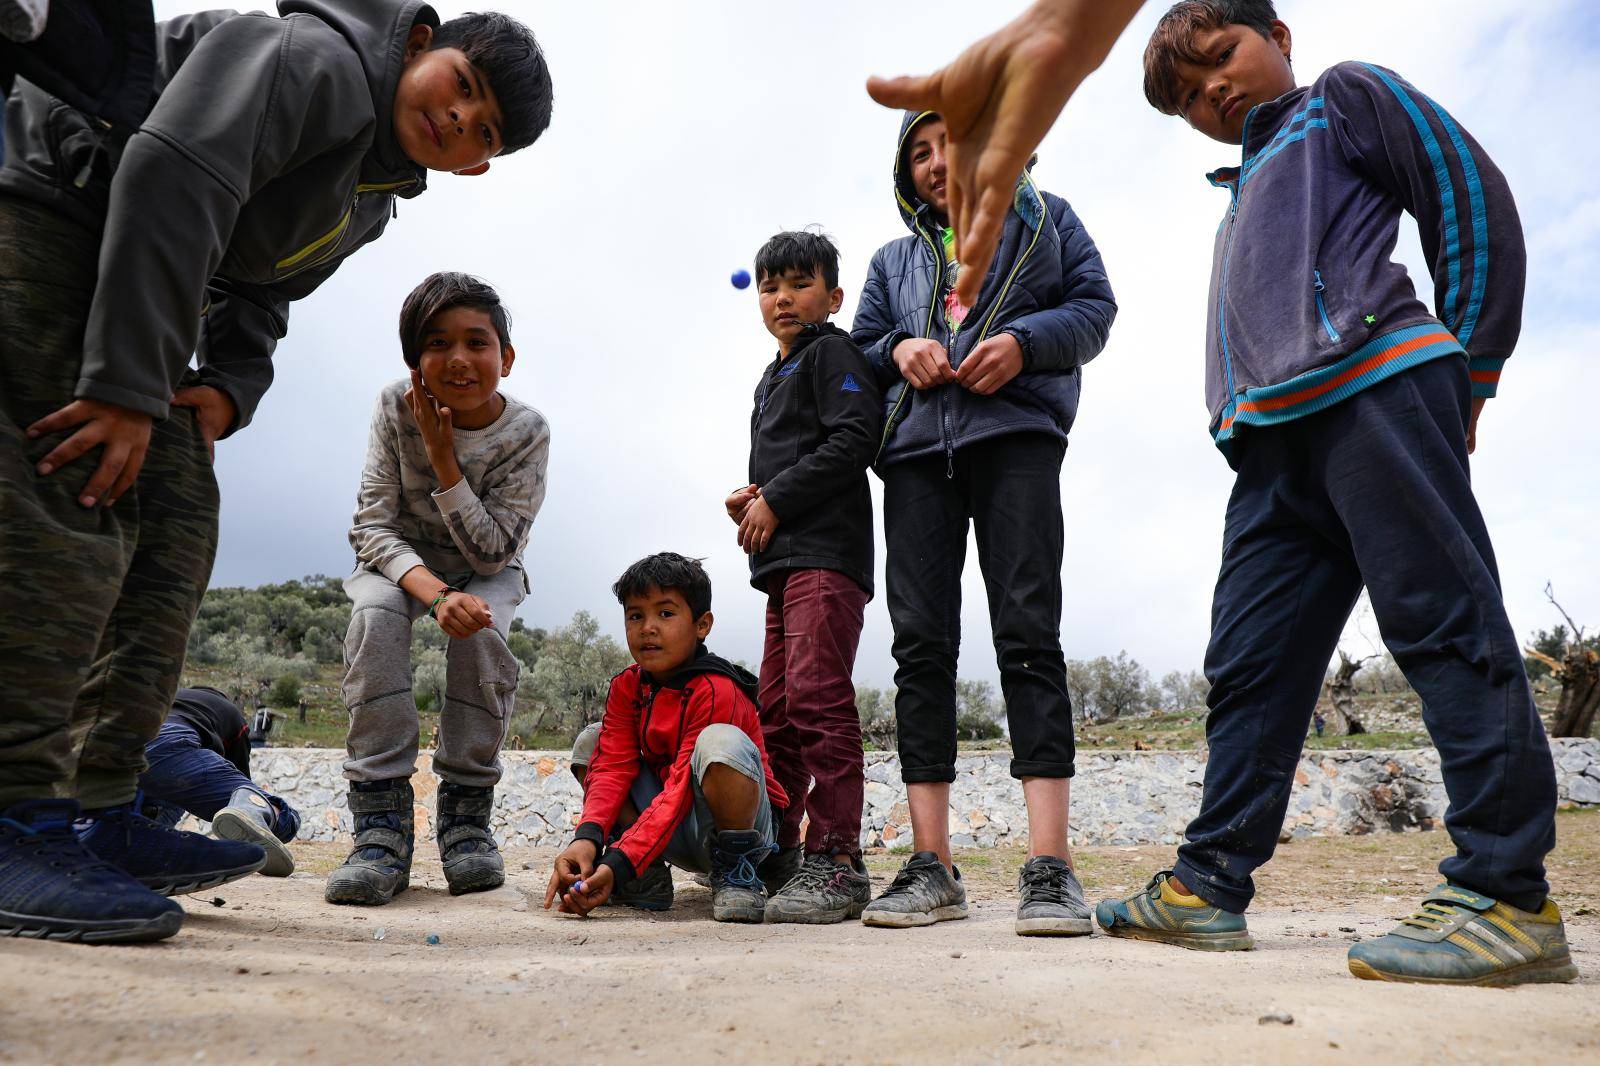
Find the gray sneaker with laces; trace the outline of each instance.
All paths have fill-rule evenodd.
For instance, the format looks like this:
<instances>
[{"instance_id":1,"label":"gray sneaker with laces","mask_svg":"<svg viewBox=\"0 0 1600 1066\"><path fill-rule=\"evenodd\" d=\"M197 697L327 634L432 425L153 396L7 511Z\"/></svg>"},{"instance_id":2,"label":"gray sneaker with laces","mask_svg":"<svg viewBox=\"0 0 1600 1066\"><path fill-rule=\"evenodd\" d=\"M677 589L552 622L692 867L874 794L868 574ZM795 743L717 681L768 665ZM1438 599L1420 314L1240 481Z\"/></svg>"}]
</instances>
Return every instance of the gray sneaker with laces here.
<instances>
[{"instance_id":1,"label":"gray sneaker with laces","mask_svg":"<svg viewBox=\"0 0 1600 1066\"><path fill-rule=\"evenodd\" d=\"M871 884L863 864L857 858L852 865L842 865L824 853L806 855L798 871L765 905L765 921L769 923L832 924L860 916L871 899Z\"/></svg>"},{"instance_id":2,"label":"gray sneaker with laces","mask_svg":"<svg viewBox=\"0 0 1600 1066\"><path fill-rule=\"evenodd\" d=\"M901 868L888 888L862 912L861 919L865 925L895 928L916 927L967 917L966 893L957 868L952 875L933 852L923 851L914 854Z\"/></svg>"},{"instance_id":3,"label":"gray sneaker with laces","mask_svg":"<svg viewBox=\"0 0 1600 1066\"><path fill-rule=\"evenodd\" d=\"M1089 935L1091 931L1090 912L1084 900L1082 889L1068 864L1056 856L1035 856L1027 861L1019 873L1019 891L1021 899L1018 909L1015 930L1019 936L1074 936Z\"/></svg>"}]
</instances>

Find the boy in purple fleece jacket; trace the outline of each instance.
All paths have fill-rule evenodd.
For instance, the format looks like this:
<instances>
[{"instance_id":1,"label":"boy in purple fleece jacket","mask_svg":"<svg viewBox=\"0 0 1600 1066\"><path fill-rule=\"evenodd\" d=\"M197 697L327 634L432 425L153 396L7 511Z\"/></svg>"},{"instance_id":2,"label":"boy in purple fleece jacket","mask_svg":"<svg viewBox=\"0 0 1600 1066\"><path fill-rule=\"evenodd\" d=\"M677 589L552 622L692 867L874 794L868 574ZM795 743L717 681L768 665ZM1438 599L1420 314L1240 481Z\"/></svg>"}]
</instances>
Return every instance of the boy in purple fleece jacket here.
<instances>
[{"instance_id":1,"label":"boy in purple fleece jacket","mask_svg":"<svg viewBox=\"0 0 1600 1066\"><path fill-rule=\"evenodd\" d=\"M1526 261L1516 209L1503 175L1446 111L1394 73L1367 63L1340 63L1299 88L1290 67L1291 34L1268 0L1186 0L1162 18L1145 52L1145 92L1152 105L1219 141L1243 146L1241 162L1209 176L1231 196L1217 239L1208 326L1207 388L1212 434L1238 475L1228 508L1207 660L1209 757L1201 806L1173 867L1127 898L1101 902L1096 919L1110 934L1220 951L1253 946L1242 915L1254 892L1250 873L1271 857L1286 810L1302 744L1330 657L1360 589L1367 586L1385 643L1421 697L1450 802L1444 821L1458 850L1441 864L1444 882L1395 931L1351 948L1349 970L1361 978L1471 984L1571 981L1576 975L1542 861L1554 844L1555 782L1550 752L1503 604L1493 550L1468 477L1477 421L1519 333ZM1416 217L1435 284L1434 314L1418 298L1404 268L1390 259L1402 209Z\"/></svg>"}]
</instances>

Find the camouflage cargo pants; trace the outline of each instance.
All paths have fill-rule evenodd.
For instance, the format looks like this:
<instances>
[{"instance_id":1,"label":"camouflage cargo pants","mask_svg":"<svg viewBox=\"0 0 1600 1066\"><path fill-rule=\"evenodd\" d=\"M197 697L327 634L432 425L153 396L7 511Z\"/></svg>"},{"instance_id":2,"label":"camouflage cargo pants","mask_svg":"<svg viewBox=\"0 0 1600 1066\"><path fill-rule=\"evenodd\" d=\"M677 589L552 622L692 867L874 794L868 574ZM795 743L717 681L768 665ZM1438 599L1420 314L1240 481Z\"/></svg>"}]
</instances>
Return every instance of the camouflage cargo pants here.
<instances>
[{"instance_id":1,"label":"camouflage cargo pants","mask_svg":"<svg viewBox=\"0 0 1600 1066\"><path fill-rule=\"evenodd\" d=\"M44 478L34 468L63 435L29 441L26 426L71 401L80 370L82 337L97 275L98 236L39 205L0 196L0 810L19 800L59 794L76 796L87 808L131 801L148 742L158 733L178 684L189 630L209 577L216 544L218 493L206 449L191 410L177 408L155 427L139 481L114 506L85 509L75 499L101 455L98 449Z\"/></svg>"}]
</instances>

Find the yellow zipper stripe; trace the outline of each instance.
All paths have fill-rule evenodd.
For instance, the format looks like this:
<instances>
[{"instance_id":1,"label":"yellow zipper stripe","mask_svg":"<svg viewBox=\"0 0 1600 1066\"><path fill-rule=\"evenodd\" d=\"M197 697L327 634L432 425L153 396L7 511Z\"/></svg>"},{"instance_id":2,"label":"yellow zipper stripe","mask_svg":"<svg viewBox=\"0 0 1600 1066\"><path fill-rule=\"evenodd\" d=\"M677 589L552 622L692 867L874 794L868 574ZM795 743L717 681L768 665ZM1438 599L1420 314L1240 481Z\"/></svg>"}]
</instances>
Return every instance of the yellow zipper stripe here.
<instances>
[{"instance_id":1,"label":"yellow zipper stripe","mask_svg":"<svg viewBox=\"0 0 1600 1066\"><path fill-rule=\"evenodd\" d=\"M332 242L336 242L342 237L349 226L355 205L354 198L337 225L331 230L290 256L279 261L276 265L279 270L293 268ZM398 182L358 184L355 190L356 197L368 192L390 191L412 185L415 181L408 180Z\"/></svg>"},{"instance_id":2,"label":"yellow zipper stripe","mask_svg":"<svg viewBox=\"0 0 1600 1066\"><path fill-rule=\"evenodd\" d=\"M981 344L986 338L989 330L1012 284L1034 249L1045 225L1049 222L1048 210L1031 177L1024 172L1024 177L1028 188L1033 194L1041 210L1041 223L1034 231L1033 237L1023 255L1018 259L990 310L975 344Z\"/></svg>"}]
</instances>

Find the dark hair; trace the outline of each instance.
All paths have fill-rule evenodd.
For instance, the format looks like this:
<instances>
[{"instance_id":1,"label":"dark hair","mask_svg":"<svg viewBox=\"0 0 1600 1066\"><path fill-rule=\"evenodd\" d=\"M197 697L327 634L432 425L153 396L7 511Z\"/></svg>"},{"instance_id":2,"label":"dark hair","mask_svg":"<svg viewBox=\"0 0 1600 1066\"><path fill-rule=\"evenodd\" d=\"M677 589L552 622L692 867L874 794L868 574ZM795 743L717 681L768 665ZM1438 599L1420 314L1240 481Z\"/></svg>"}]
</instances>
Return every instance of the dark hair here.
<instances>
[{"instance_id":1,"label":"dark hair","mask_svg":"<svg viewBox=\"0 0 1600 1066\"><path fill-rule=\"evenodd\" d=\"M1235 24L1246 26L1265 37L1270 35L1273 23L1277 18L1272 0L1183 0L1171 7L1157 24L1144 53L1144 91L1149 104L1164 114L1175 115L1180 111L1173 97L1178 62L1201 63L1207 58L1196 51L1193 40L1201 32Z\"/></svg>"},{"instance_id":2,"label":"dark hair","mask_svg":"<svg viewBox=\"0 0 1600 1066\"><path fill-rule=\"evenodd\" d=\"M643 595L652 589L678 592L684 597L694 618L698 619L711 609L712 596L710 580L699 560L671 552L661 552L639 560L626 569L612 587L619 603L625 604L628 598Z\"/></svg>"},{"instance_id":3,"label":"dark hair","mask_svg":"<svg viewBox=\"0 0 1600 1066\"><path fill-rule=\"evenodd\" d=\"M459 48L488 81L504 116L501 131L503 154L510 154L535 142L549 126L553 103L553 87L545 57L532 32L518 20L497 12L465 13L438 26L428 50L450 47Z\"/></svg>"},{"instance_id":4,"label":"dark hair","mask_svg":"<svg viewBox=\"0 0 1600 1066\"><path fill-rule=\"evenodd\" d=\"M779 277L792 270L820 274L829 290L838 287L839 267L839 251L827 236L819 231L781 231L769 239L758 251L755 260L755 275L758 283L768 277Z\"/></svg>"},{"instance_id":5,"label":"dark hair","mask_svg":"<svg viewBox=\"0 0 1600 1066\"><path fill-rule=\"evenodd\" d=\"M399 330L403 357L407 365L414 369L419 366L425 334L431 321L445 311L458 307L468 307L487 313L502 348L510 345L510 316L496 291L481 279L459 272L441 272L430 275L406 297L400 313Z\"/></svg>"}]
</instances>

